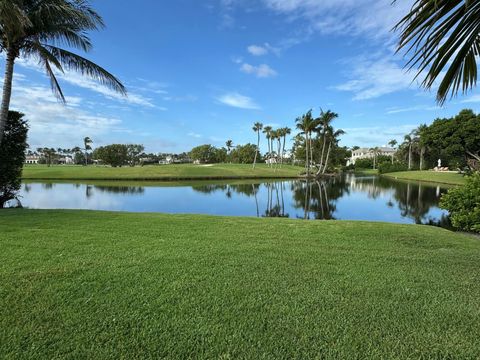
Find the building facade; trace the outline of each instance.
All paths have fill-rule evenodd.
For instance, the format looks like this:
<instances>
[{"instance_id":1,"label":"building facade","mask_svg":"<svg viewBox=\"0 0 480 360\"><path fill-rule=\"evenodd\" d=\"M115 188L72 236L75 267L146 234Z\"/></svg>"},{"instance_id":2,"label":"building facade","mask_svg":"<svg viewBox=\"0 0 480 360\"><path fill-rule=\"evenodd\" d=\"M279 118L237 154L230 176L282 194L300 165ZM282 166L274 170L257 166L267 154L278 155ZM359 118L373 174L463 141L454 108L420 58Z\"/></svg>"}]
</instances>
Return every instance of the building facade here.
<instances>
[{"instance_id":1,"label":"building facade","mask_svg":"<svg viewBox=\"0 0 480 360\"><path fill-rule=\"evenodd\" d=\"M359 148L359 149L352 151L352 157L348 160L347 165L355 165L356 160L361 159L368 158L372 158L374 157L374 153L372 149L368 148ZM379 152L377 154L377 156L390 156L390 157L394 155L396 151L395 149L388 147L382 147L378 148Z\"/></svg>"}]
</instances>

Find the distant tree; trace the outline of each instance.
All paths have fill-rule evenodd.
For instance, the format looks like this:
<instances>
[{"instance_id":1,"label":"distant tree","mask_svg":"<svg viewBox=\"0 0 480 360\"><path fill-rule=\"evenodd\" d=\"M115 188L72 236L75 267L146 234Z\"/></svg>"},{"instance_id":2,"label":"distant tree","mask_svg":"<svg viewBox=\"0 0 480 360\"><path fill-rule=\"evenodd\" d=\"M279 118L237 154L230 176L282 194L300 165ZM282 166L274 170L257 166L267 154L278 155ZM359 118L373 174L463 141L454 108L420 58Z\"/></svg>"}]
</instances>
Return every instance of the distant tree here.
<instances>
[{"instance_id":1,"label":"distant tree","mask_svg":"<svg viewBox=\"0 0 480 360\"><path fill-rule=\"evenodd\" d=\"M217 150L215 147L209 144L204 144L206 145L201 145L193 148L189 153L190 157L193 161L198 161L201 163L213 163L217 162L217 156L218 158Z\"/></svg>"},{"instance_id":2,"label":"distant tree","mask_svg":"<svg viewBox=\"0 0 480 360\"><path fill-rule=\"evenodd\" d=\"M127 147L127 161L129 165L133 167L134 166L139 163L141 154L144 152L144 146L140 144L128 144Z\"/></svg>"},{"instance_id":3,"label":"distant tree","mask_svg":"<svg viewBox=\"0 0 480 360\"><path fill-rule=\"evenodd\" d=\"M24 114L13 111L9 111L8 116L8 120L5 126L5 135L3 140L0 144L0 208L4 207L7 201L15 199L21 186L21 178L22 168L25 161L25 151L27 147L27 134L28 130L27 121L23 119Z\"/></svg>"},{"instance_id":4,"label":"distant tree","mask_svg":"<svg viewBox=\"0 0 480 360\"><path fill-rule=\"evenodd\" d=\"M227 149L227 155L230 155L231 150L234 146L234 145L232 140L227 140L225 144Z\"/></svg>"},{"instance_id":5,"label":"distant tree","mask_svg":"<svg viewBox=\"0 0 480 360\"><path fill-rule=\"evenodd\" d=\"M272 130L273 130L271 126L264 126L263 128L263 132L265 135L267 140L268 152L266 157L268 158L266 159L270 159L272 152L270 138L271 140L271 134ZM270 163L269 165L271 165Z\"/></svg>"},{"instance_id":6,"label":"distant tree","mask_svg":"<svg viewBox=\"0 0 480 360\"><path fill-rule=\"evenodd\" d=\"M327 141L329 143L327 152L323 168L321 170L322 174L326 174L325 173L329 165L330 153L331 155L332 148L337 146L339 141L340 136L345 134L345 131L339 129L335 131L330 125L325 135L324 142Z\"/></svg>"},{"instance_id":7,"label":"distant tree","mask_svg":"<svg viewBox=\"0 0 480 360\"><path fill-rule=\"evenodd\" d=\"M316 129L317 123L312 116L312 112L310 109L307 113L296 119L296 126L299 131L300 129L300 134L305 136L305 148L306 158L305 163L306 173L307 177L310 176L311 156L309 159L309 153L311 149L311 144L310 137L313 131Z\"/></svg>"},{"instance_id":8,"label":"distant tree","mask_svg":"<svg viewBox=\"0 0 480 360\"><path fill-rule=\"evenodd\" d=\"M84 144L85 158L85 164L87 167L88 163L88 151L93 149L92 148L91 145L93 142L90 137L85 137L83 140Z\"/></svg>"},{"instance_id":9,"label":"distant tree","mask_svg":"<svg viewBox=\"0 0 480 360\"><path fill-rule=\"evenodd\" d=\"M282 164L285 156L286 138L287 136L291 134L291 130L289 127L285 127L281 129L281 135L283 139L283 142L281 156L281 162Z\"/></svg>"},{"instance_id":10,"label":"distant tree","mask_svg":"<svg viewBox=\"0 0 480 360\"><path fill-rule=\"evenodd\" d=\"M257 146L249 143L249 144L244 145L240 145L238 146L233 150L231 155L233 162L238 163L246 164L250 164L254 161L255 157L257 154Z\"/></svg>"},{"instance_id":11,"label":"distant tree","mask_svg":"<svg viewBox=\"0 0 480 360\"><path fill-rule=\"evenodd\" d=\"M256 164L259 151L260 147L260 132L261 132L263 128L263 124L259 122L256 122L253 127L252 130L257 133L257 146L253 163L253 169L255 169Z\"/></svg>"},{"instance_id":12,"label":"distant tree","mask_svg":"<svg viewBox=\"0 0 480 360\"><path fill-rule=\"evenodd\" d=\"M397 140L393 139L391 140L390 140L388 144L389 144L391 148L395 149L396 145L398 144ZM393 152L392 151L391 161L392 165L394 162L394 157L395 153Z\"/></svg>"},{"instance_id":13,"label":"distant tree","mask_svg":"<svg viewBox=\"0 0 480 360\"><path fill-rule=\"evenodd\" d=\"M38 148L37 150L45 160L45 164L49 167L53 164L58 162L58 154L54 148L51 148L45 147L43 148Z\"/></svg>"},{"instance_id":14,"label":"distant tree","mask_svg":"<svg viewBox=\"0 0 480 360\"><path fill-rule=\"evenodd\" d=\"M120 167L128 163L128 146L123 144L113 144L96 148L92 155L95 160L100 160L104 163L113 167Z\"/></svg>"}]
</instances>

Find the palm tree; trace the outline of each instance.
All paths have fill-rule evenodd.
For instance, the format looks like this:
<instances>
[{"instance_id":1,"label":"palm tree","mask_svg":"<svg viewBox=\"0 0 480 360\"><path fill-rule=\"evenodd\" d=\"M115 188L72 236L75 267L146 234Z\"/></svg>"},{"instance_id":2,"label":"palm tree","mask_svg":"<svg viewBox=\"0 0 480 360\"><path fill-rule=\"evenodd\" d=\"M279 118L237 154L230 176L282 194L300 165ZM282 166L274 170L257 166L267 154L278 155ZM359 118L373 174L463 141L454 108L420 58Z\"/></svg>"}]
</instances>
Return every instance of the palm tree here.
<instances>
[{"instance_id":1,"label":"palm tree","mask_svg":"<svg viewBox=\"0 0 480 360\"><path fill-rule=\"evenodd\" d=\"M88 155L87 151L92 149L91 145L93 142L89 137L85 137L83 141L84 141L85 160L85 164L87 167L88 163Z\"/></svg>"},{"instance_id":2,"label":"palm tree","mask_svg":"<svg viewBox=\"0 0 480 360\"><path fill-rule=\"evenodd\" d=\"M90 39L87 35L87 31L101 29L104 25L102 18L90 6L87 0L10 0L0 2L0 48L6 55L2 102L0 108L0 144L3 138L4 131L9 109L12 90L12 82L15 62L17 58L36 59L44 68L49 78L53 92L61 101L65 102L65 98L53 70L54 67L59 71L70 70L77 71L98 81L102 84L126 96L126 89L117 78L101 67L90 61L70 51L56 46L62 45L68 48L75 48L87 52L93 48Z\"/></svg>"},{"instance_id":3,"label":"palm tree","mask_svg":"<svg viewBox=\"0 0 480 360\"><path fill-rule=\"evenodd\" d=\"M322 148L322 150L320 158L320 167L319 171L324 165L324 157L326 148L327 136L327 131L329 131L329 127L332 122L335 118L338 118L338 114L328 110L325 113L322 109L319 118L317 118L318 128L319 134L321 130L322 131L321 138L323 143Z\"/></svg>"},{"instance_id":4,"label":"palm tree","mask_svg":"<svg viewBox=\"0 0 480 360\"><path fill-rule=\"evenodd\" d=\"M268 158L270 158L271 152L271 145L270 140L272 129L272 127L270 126L266 126L263 128L263 132L266 136L268 148Z\"/></svg>"},{"instance_id":5,"label":"palm tree","mask_svg":"<svg viewBox=\"0 0 480 360\"><path fill-rule=\"evenodd\" d=\"M454 97L460 90L464 93L476 85L477 77L477 57L480 51L480 28L477 23L480 16L480 7L478 1L468 0L415 0L410 12L396 24L395 29L401 31L397 52L403 49L412 56L406 66L417 71L416 78L426 71L426 75L422 82L422 86L429 90L436 82L437 78L441 77L441 81L437 91L437 102L443 105L449 93Z\"/></svg>"},{"instance_id":6,"label":"palm tree","mask_svg":"<svg viewBox=\"0 0 480 360\"><path fill-rule=\"evenodd\" d=\"M424 163L424 159L426 148L424 136L424 134L428 127L426 124L422 124L415 130L416 140L417 143L420 148L420 160L419 169L423 171Z\"/></svg>"},{"instance_id":7,"label":"palm tree","mask_svg":"<svg viewBox=\"0 0 480 360\"><path fill-rule=\"evenodd\" d=\"M377 147L373 147L375 148L369 148L370 152L372 152L373 156L373 168L375 171L376 167L376 161L378 156L380 152L380 149Z\"/></svg>"},{"instance_id":8,"label":"palm tree","mask_svg":"<svg viewBox=\"0 0 480 360\"><path fill-rule=\"evenodd\" d=\"M284 158L285 154L286 138L286 136L291 134L291 130L289 127L285 127L281 129L281 134L283 138L282 153L281 160L282 165L283 163Z\"/></svg>"},{"instance_id":9,"label":"palm tree","mask_svg":"<svg viewBox=\"0 0 480 360\"><path fill-rule=\"evenodd\" d=\"M263 128L263 124L259 122L256 122L253 127L252 130L256 132L257 134L257 146L254 159L253 168L254 169L255 169L257 158L259 152L260 142L260 132Z\"/></svg>"},{"instance_id":10,"label":"palm tree","mask_svg":"<svg viewBox=\"0 0 480 360\"><path fill-rule=\"evenodd\" d=\"M316 127L317 123L312 116L312 111L310 110L305 114L301 117L296 119L296 128L302 132L299 133L305 135L305 144L306 160L305 164L307 177L311 176L310 175L310 164L311 158L309 158L309 150L311 153L311 143L310 138L311 134Z\"/></svg>"},{"instance_id":11,"label":"palm tree","mask_svg":"<svg viewBox=\"0 0 480 360\"><path fill-rule=\"evenodd\" d=\"M412 166L412 156L414 140L412 136L412 134L405 135L404 142L408 148L408 170L411 170Z\"/></svg>"},{"instance_id":12,"label":"palm tree","mask_svg":"<svg viewBox=\"0 0 480 360\"><path fill-rule=\"evenodd\" d=\"M389 141L388 145L392 147L391 148L395 149L396 145L398 144L397 140L393 139ZM395 153L393 151L392 156L392 160L391 158L392 165L394 162L394 157Z\"/></svg>"},{"instance_id":13,"label":"palm tree","mask_svg":"<svg viewBox=\"0 0 480 360\"><path fill-rule=\"evenodd\" d=\"M341 129L335 130L334 132L332 127L329 127L326 134L326 138L329 142L328 150L326 156L325 163L322 170L322 174L325 174L326 171L328 166L331 149L333 144L337 145L339 140L340 136L345 134L345 131Z\"/></svg>"}]
</instances>

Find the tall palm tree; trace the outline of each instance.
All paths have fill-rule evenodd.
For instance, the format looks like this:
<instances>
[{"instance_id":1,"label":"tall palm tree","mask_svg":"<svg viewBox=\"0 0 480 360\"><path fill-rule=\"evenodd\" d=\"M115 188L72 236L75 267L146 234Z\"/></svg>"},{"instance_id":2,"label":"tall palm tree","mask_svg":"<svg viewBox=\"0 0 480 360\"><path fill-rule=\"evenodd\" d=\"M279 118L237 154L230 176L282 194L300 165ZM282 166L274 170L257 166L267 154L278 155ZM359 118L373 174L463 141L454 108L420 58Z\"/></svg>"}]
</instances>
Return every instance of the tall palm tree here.
<instances>
[{"instance_id":1,"label":"tall palm tree","mask_svg":"<svg viewBox=\"0 0 480 360\"><path fill-rule=\"evenodd\" d=\"M227 156L230 156L231 152L231 148L232 149L234 145L233 146L233 141L231 140L227 140L225 144L227 149Z\"/></svg>"},{"instance_id":2,"label":"tall palm tree","mask_svg":"<svg viewBox=\"0 0 480 360\"><path fill-rule=\"evenodd\" d=\"M437 78L442 77L437 92L437 102L443 105L449 93L454 97L460 90L464 93L476 85L477 77L477 61L480 51L480 27L477 22L480 17L480 5L478 0L415 0L414 4L408 14L399 21L395 28L401 32L397 52L406 48L406 53L412 56L406 65L411 69L416 69L418 78L425 70L426 75L422 82L422 86L429 89L436 83Z\"/></svg>"},{"instance_id":3,"label":"tall palm tree","mask_svg":"<svg viewBox=\"0 0 480 360\"><path fill-rule=\"evenodd\" d=\"M412 168L412 156L414 141L412 134L407 134L409 135L405 135L404 140L405 145L408 147L408 170L411 170Z\"/></svg>"},{"instance_id":4,"label":"tall palm tree","mask_svg":"<svg viewBox=\"0 0 480 360\"><path fill-rule=\"evenodd\" d=\"M380 152L380 149L378 147L374 147L369 149L370 151L373 155L373 168L375 171L376 167L377 158Z\"/></svg>"},{"instance_id":5,"label":"tall palm tree","mask_svg":"<svg viewBox=\"0 0 480 360\"><path fill-rule=\"evenodd\" d=\"M285 127L281 129L281 132L283 139L282 151L281 162L283 165L283 161L285 156L286 136L291 134L291 130L289 127Z\"/></svg>"},{"instance_id":6,"label":"tall palm tree","mask_svg":"<svg viewBox=\"0 0 480 360\"><path fill-rule=\"evenodd\" d=\"M393 139L391 140L390 140L388 144L391 148L395 149L396 145L398 144L397 140ZM391 161L393 165L394 162L394 157L395 153L393 151L392 154Z\"/></svg>"},{"instance_id":7,"label":"tall palm tree","mask_svg":"<svg viewBox=\"0 0 480 360\"><path fill-rule=\"evenodd\" d=\"M270 126L266 126L263 128L263 132L266 136L268 149L268 157L270 160L271 152L271 145L270 140L272 129L272 127ZM270 167L270 164L269 165Z\"/></svg>"},{"instance_id":8,"label":"tall palm tree","mask_svg":"<svg viewBox=\"0 0 480 360\"><path fill-rule=\"evenodd\" d=\"M333 131L333 127L329 127L326 133L326 141L327 139L329 143L328 150L326 156L325 163L322 170L322 174L325 174L326 171L328 166L329 162L330 153L332 148L332 145L337 145L339 140L340 136L345 134L345 130L339 129L335 131Z\"/></svg>"},{"instance_id":9,"label":"tall palm tree","mask_svg":"<svg viewBox=\"0 0 480 360\"><path fill-rule=\"evenodd\" d=\"M424 164L424 160L426 149L424 134L428 127L426 124L422 124L415 130L416 140L417 143L420 149L420 160L419 169L423 171Z\"/></svg>"},{"instance_id":10,"label":"tall palm tree","mask_svg":"<svg viewBox=\"0 0 480 360\"><path fill-rule=\"evenodd\" d=\"M307 177L311 176L310 175L310 166L311 156L309 159L309 151L311 154L311 143L310 138L313 131L316 127L317 123L312 116L312 111L310 110L305 114L301 117L296 119L296 126L299 131L300 129L300 134L305 135L305 144L306 160L305 164Z\"/></svg>"},{"instance_id":11,"label":"tall palm tree","mask_svg":"<svg viewBox=\"0 0 480 360\"><path fill-rule=\"evenodd\" d=\"M253 127L252 130L257 133L257 145L254 159L253 168L254 169L255 169L257 158L259 152L260 144L260 133L263 128L263 124L259 122L256 122Z\"/></svg>"},{"instance_id":12,"label":"tall palm tree","mask_svg":"<svg viewBox=\"0 0 480 360\"><path fill-rule=\"evenodd\" d=\"M85 137L83 141L84 142L85 160L85 164L87 167L88 163L88 151L93 149L92 148L91 145L93 142L90 137Z\"/></svg>"},{"instance_id":13,"label":"tall palm tree","mask_svg":"<svg viewBox=\"0 0 480 360\"><path fill-rule=\"evenodd\" d=\"M10 104L14 66L16 59L21 58L34 58L43 66L50 81L53 92L61 101L65 102L65 98L55 74L53 67L62 73L65 69L79 72L122 94L126 95L126 89L116 77L98 65L74 53L58 46L77 49L87 52L93 47L86 31L101 29L104 25L103 21L99 14L94 11L86 0L1 0L0 5L0 50L5 53L6 58L2 100L0 108L0 144L2 140Z\"/></svg>"},{"instance_id":14,"label":"tall palm tree","mask_svg":"<svg viewBox=\"0 0 480 360\"><path fill-rule=\"evenodd\" d=\"M338 118L338 114L328 110L325 112L321 110L319 118L317 118L318 130L319 133L322 132L321 137L323 143L322 146L322 151L320 157L320 170L324 165L324 157L326 148L327 138L327 133L331 124L334 119Z\"/></svg>"}]
</instances>

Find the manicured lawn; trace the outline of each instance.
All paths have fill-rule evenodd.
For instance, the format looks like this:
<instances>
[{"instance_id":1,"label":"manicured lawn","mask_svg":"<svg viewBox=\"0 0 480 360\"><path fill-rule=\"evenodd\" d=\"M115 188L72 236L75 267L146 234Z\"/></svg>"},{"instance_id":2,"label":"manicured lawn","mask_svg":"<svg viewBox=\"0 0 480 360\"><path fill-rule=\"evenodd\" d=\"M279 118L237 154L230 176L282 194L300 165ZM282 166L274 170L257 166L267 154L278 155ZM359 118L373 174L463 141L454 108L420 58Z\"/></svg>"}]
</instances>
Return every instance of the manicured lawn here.
<instances>
[{"instance_id":1,"label":"manicured lawn","mask_svg":"<svg viewBox=\"0 0 480 360\"><path fill-rule=\"evenodd\" d=\"M445 172L423 171L407 171L403 172L399 172L384 174L382 175L385 176L406 180L411 180L440 183L455 185L463 185L465 182L465 178L460 174L453 172Z\"/></svg>"},{"instance_id":2,"label":"manicured lawn","mask_svg":"<svg viewBox=\"0 0 480 360\"><path fill-rule=\"evenodd\" d=\"M355 174L364 175L378 175L378 170L376 169L356 169L355 172Z\"/></svg>"},{"instance_id":3,"label":"manicured lawn","mask_svg":"<svg viewBox=\"0 0 480 360\"><path fill-rule=\"evenodd\" d=\"M216 358L225 359L248 358L390 359L447 358L478 359L480 355L480 240L433 227L354 222L332 222L175 215L66 211L5 210L0 213L0 358L54 359L103 358Z\"/></svg>"},{"instance_id":4,"label":"manicured lawn","mask_svg":"<svg viewBox=\"0 0 480 360\"><path fill-rule=\"evenodd\" d=\"M266 164L259 164L254 171L251 164L223 164L203 165L182 164L178 165L168 165L127 167L115 168L103 166L56 166L48 167L45 165L29 165L25 166L22 175L24 179L32 179L79 180L178 180L201 179L224 179L259 178L298 177L303 168L289 165L284 165L275 169L267 166Z\"/></svg>"}]
</instances>

